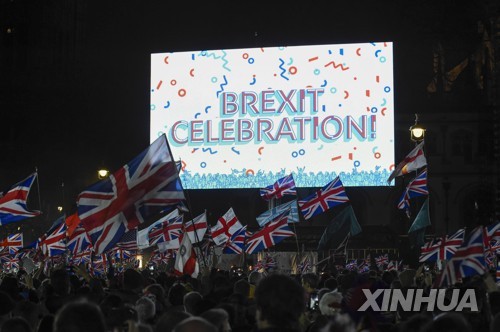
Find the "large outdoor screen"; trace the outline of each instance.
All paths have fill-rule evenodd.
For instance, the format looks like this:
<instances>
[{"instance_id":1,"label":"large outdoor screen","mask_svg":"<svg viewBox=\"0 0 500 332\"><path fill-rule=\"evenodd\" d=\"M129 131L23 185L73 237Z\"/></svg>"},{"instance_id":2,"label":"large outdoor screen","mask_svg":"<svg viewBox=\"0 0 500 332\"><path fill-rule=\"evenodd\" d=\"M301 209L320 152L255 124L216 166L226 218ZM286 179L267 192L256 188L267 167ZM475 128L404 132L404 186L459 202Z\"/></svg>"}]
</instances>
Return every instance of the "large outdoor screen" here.
<instances>
[{"instance_id":1,"label":"large outdoor screen","mask_svg":"<svg viewBox=\"0 0 500 332\"><path fill-rule=\"evenodd\" d=\"M390 172L394 166L394 117L393 46L391 42L370 43L192 51L186 52L151 54L151 87L150 124L151 142L165 132L174 158L182 162L181 179L185 189L260 188L270 185L285 175L292 174L297 187L322 187L339 175L344 186L386 186Z\"/></svg>"}]
</instances>

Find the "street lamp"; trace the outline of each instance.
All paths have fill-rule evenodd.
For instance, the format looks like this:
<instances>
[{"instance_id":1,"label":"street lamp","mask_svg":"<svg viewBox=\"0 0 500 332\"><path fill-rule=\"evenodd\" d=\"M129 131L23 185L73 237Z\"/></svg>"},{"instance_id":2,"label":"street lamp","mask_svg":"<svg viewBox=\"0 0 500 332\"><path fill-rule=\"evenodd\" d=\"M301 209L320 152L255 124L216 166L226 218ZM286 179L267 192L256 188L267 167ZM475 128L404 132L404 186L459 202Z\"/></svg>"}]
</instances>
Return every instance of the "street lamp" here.
<instances>
[{"instance_id":1,"label":"street lamp","mask_svg":"<svg viewBox=\"0 0 500 332\"><path fill-rule=\"evenodd\" d=\"M420 125L418 123L418 114L415 114L415 124L409 128L410 132L410 136L412 141L418 143L424 140L425 133L426 129Z\"/></svg>"},{"instance_id":2,"label":"street lamp","mask_svg":"<svg viewBox=\"0 0 500 332\"><path fill-rule=\"evenodd\" d=\"M105 169L106 168L102 168L97 171L98 175L98 178L102 180L103 179L107 178L109 175L109 170Z\"/></svg>"}]
</instances>

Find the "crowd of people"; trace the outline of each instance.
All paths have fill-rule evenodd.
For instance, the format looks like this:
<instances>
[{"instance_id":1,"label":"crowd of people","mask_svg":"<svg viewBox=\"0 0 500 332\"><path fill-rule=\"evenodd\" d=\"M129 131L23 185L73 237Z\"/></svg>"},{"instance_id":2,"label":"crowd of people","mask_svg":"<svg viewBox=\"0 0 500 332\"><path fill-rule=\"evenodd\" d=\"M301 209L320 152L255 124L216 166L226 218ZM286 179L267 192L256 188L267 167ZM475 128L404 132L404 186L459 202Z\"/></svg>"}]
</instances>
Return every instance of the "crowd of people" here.
<instances>
[{"instance_id":1,"label":"crowd of people","mask_svg":"<svg viewBox=\"0 0 500 332\"><path fill-rule=\"evenodd\" d=\"M500 331L500 291L488 284L484 275L462 280L452 287L475 289L479 311L443 312L437 310L404 311L400 308L392 311L358 310L365 301L363 289L399 289L404 292L413 288L430 290L435 276L422 270L386 271L371 270L365 273L347 270L291 275L282 273L253 271L245 273L206 268L196 279L187 275L179 276L167 271L128 268L122 273L99 278L92 277L83 267L59 266L45 272L40 269L30 273L22 269L14 273L2 273L0 287L0 332L77 332L81 331L102 332L255 332L352 332L356 331L377 332L395 332Z\"/></svg>"}]
</instances>

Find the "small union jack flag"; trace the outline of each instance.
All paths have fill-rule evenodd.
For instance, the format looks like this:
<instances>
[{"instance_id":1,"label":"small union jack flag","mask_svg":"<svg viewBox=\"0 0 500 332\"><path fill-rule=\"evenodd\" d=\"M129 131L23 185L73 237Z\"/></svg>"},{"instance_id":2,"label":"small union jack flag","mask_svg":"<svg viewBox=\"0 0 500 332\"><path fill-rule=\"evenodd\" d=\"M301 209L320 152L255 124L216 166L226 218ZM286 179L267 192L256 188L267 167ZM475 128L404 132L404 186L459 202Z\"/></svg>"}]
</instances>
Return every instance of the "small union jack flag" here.
<instances>
[{"instance_id":1,"label":"small union jack flag","mask_svg":"<svg viewBox=\"0 0 500 332\"><path fill-rule=\"evenodd\" d=\"M87 250L91 247L91 242L86 231L83 227L77 227L68 239L67 246L68 250L74 255Z\"/></svg>"},{"instance_id":2,"label":"small union jack flag","mask_svg":"<svg viewBox=\"0 0 500 332\"><path fill-rule=\"evenodd\" d=\"M479 226L474 229L466 240L464 240L461 246L457 250L454 256L449 260L444 269L440 281L440 286L448 285L452 285L456 283L457 279L474 275L483 275L487 270L483 242L483 226Z\"/></svg>"},{"instance_id":3,"label":"small union jack flag","mask_svg":"<svg viewBox=\"0 0 500 332\"><path fill-rule=\"evenodd\" d=\"M340 178L337 176L336 178L314 194L308 196L304 199L298 201L299 207L305 219L307 220L336 206L349 201Z\"/></svg>"},{"instance_id":4,"label":"small union jack flag","mask_svg":"<svg viewBox=\"0 0 500 332\"><path fill-rule=\"evenodd\" d=\"M350 262L346 264L345 268L350 271L354 271L357 270L358 267L357 262L356 260L354 260L350 261Z\"/></svg>"},{"instance_id":5,"label":"small union jack flag","mask_svg":"<svg viewBox=\"0 0 500 332\"><path fill-rule=\"evenodd\" d=\"M264 249L272 247L286 238L295 235L288 225L287 220L287 213L285 213L280 215L274 220L266 225L260 230L254 233L247 241L245 250L247 254L253 254L258 252Z\"/></svg>"},{"instance_id":6,"label":"small union jack flag","mask_svg":"<svg viewBox=\"0 0 500 332\"><path fill-rule=\"evenodd\" d=\"M15 233L17 234L12 234L7 236L7 238L2 241L0 245L0 247L7 248L8 248L8 250L11 255L15 255L19 250L23 248L23 234L21 233Z\"/></svg>"},{"instance_id":7,"label":"small union jack flag","mask_svg":"<svg viewBox=\"0 0 500 332\"><path fill-rule=\"evenodd\" d=\"M447 235L437 239L432 240L425 244L421 249L421 254L419 260L421 263L426 261L430 262L446 260L450 260L456 252L458 247L462 244L465 232L465 229L458 229L455 233L451 235Z\"/></svg>"},{"instance_id":8,"label":"small union jack flag","mask_svg":"<svg viewBox=\"0 0 500 332\"><path fill-rule=\"evenodd\" d=\"M65 253L67 248L66 247L67 238L66 231L66 225L64 221L64 216L57 220L51 228L39 241L38 246L41 250L44 255L50 257L61 255Z\"/></svg>"},{"instance_id":9,"label":"small union jack flag","mask_svg":"<svg viewBox=\"0 0 500 332\"><path fill-rule=\"evenodd\" d=\"M164 252L161 252L157 249L152 252L152 254L150 260L151 263L158 266L159 265L163 264L167 265L172 259L175 259L175 252L172 251L174 250L168 250Z\"/></svg>"},{"instance_id":10,"label":"small union jack flag","mask_svg":"<svg viewBox=\"0 0 500 332\"><path fill-rule=\"evenodd\" d=\"M408 211L410 206L410 199L415 197L428 195L429 194L427 186L427 170L425 167L408 185L400 200L398 204L398 209L404 209Z\"/></svg>"},{"instance_id":11,"label":"small union jack flag","mask_svg":"<svg viewBox=\"0 0 500 332\"><path fill-rule=\"evenodd\" d=\"M304 260L300 263L299 263L297 267L298 271L300 274L304 274L310 272L311 270L311 264L309 259L310 258L306 256Z\"/></svg>"},{"instance_id":12,"label":"small union jack flag","mask_svg":"<svg viewBox=\"0 0 500 332\"><path fill-rule=\"evenodd\" d=\"M37 176L37 173L33 173L25 179L16 184L2 196L0 192L0 225L3 225L23 220L27 218L34 217L40 215L41 211L29 211L27 207L27 199L32 185Z\"/></svg>"},{"instance_id":13,"label":"small union jack flag","mask_svg":"<svg viewBox=\"0 0 500 332\"><path fill-rule=\"evenodd\" d=\"M277 263L275 259L268 254L265 255L263 266L264 270L268 271L272 269L276 269L277 267Z\"/></svg>"},{"instance_id":14,"label":"small union jack flag","mask_svg":"<svg viewBox=\"0 0 500 332\"><path fill-rule=\"evenodd\" d=\"M149 232L148 236L150 245L158 244L159 243L168 242L167 248L174 249L179 247L179 238L183 225L183 215L178 215L152 228Z\"/></svg>"},{"instance_id":15,"label":"small union jack flag","mask_svg":"<svg viewBox=\"0 0 500 332\"><path fill-rule=\"evenodd\" d=\"M261 189L260 190L260 195L263 199L268 201L274 198L279 199L286 195L291 195L295 196L297 194L294 180L292 174L291 174L277 180L274 184Z\"/></svg>"},{"instance_id":16,"label":"small union jack flag","mask_svg":"<svg viewBox=\"0 0 500 332\"><path fill-rule=\"evenodd\" d=\"M4 263L4 268L9 271L19 269L20 265L19 264L20 260L19 258L14 256L10 256L9 258L8 256Z\"/></svg>"},{"instance_id":17,"label":"small union jack flag","mask_svg":"<svg viewBox=\"0 0 500 332\"><path fill-rule=\"evenodd\" d=\"M72 264L77 266L82 264L86 264L91 262L92 252L92 248L91 250L90 248L86 250L72 255L70 259Z\"/></svg>"},{"instance_id":18,"label":"small union jack flag","mask_svg":"<svg viewBox=\"0 0 500 332\"><path fill-rule=\"evenodd\" d=\"M389 259L388 254L384 254L375 258L376 265L379 269L383 269L385 265L387 265L389 261Z\"/></svg>"},{"instance_id":19,"label":"small union jack flag","mask_svg":"<svg viewBox=\"0 0 500 332\"><path fill-rule=\"evenodd\" d=\"M224 255L225 254L242 254L243 252L244 247L246 238L245 238L247 226L245 225L238 231L234 233L231 237L231 238L226 244L223 250Z\"/></svg>"}]
</instances>

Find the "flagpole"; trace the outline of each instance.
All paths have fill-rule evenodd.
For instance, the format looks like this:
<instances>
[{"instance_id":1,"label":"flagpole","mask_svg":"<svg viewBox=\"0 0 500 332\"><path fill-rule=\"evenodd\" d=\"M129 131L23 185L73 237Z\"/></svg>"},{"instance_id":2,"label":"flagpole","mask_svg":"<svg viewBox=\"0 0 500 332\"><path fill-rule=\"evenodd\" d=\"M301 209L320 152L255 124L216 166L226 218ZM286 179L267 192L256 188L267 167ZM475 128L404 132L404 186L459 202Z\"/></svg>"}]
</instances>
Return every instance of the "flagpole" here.
<instances>
[{"instance_id":1,"label":"flagpole","mask_svg":"<svg viewBox=\"0 0 500 332\"><path fill-rule=\"evenodd\" d=\"M189 195L187 191L185 191L180 180L179 169L178 171L177 165L175 165L178 179L181 187L186 199L186 202L188 206L188 214L193 225L194 234L195 234L196 243L200 243L199 240L196 228L196 226L193 220L194 219L192 213L191 214L192 208L190 202ZM206 258L203 252L203 250L199 250L200 253L205 266L207 266L207 263ZM170 156L173 156L171 152L170 147L167 140L167 146L169 150ZM207 219L207 229L208 227L208 217ZM179 160L182 165L182 161L180 158ZM183 221L183 224L187 223ZM205 211L205 216L206 214L206 209Z\"/></svg>"},{"instance_id":2,"label":"flagpole","mask_svg":"<svg viewBox=\"0 0 500 332\"><path fill-rule=\"evenodd\" d=\"M35 165L35 171L37 174L36 180L37 180L38 199L39 203L39 211L42 211L41 200L40 186L39 183L38 169Z\"/></svg>"}]
</instances>

